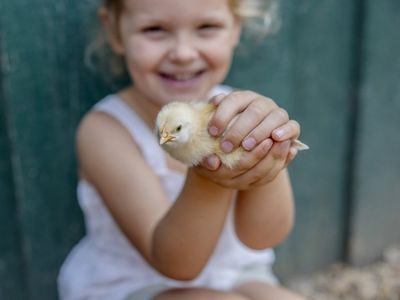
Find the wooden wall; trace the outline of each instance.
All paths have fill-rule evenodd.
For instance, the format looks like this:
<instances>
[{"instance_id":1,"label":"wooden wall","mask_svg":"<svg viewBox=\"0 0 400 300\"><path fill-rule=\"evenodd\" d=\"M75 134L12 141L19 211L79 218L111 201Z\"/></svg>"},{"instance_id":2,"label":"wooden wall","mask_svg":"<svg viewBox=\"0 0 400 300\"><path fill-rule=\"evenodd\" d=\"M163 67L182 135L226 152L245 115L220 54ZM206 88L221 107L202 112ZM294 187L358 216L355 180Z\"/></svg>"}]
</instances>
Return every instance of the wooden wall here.
<instances>
[{"instance_id":1,"label":"wooden wall","mask_svg":"<svg viewBox=\"0 0 400 300\"><path fill-rule=\"evenodd\" d=\"M297 1L281 0L282 25L279 33L261 42L247 37L239 49L227 82L240 88L252 89L272 97L302 124L302 138L312 149L299 155L290 168L296 199L297 211L296 226L289 239L278 248L277 274L283 279L320 269L335 261L346 260L360 265L378 258L385 247L400 241L400 158L400 139L397 131L400 127L400 41L398 37L400 2L396 0L311 0ZM83 64L83 51L89 40L94 19L95 1L12 0L0 2L0 254L0 299L57 299L55 279L60 265L67 253L83 234L83 221L75 197L76 167L73 142L75 129L83 113L96 101L113 89Z\"/></svg>"}]
</instances>

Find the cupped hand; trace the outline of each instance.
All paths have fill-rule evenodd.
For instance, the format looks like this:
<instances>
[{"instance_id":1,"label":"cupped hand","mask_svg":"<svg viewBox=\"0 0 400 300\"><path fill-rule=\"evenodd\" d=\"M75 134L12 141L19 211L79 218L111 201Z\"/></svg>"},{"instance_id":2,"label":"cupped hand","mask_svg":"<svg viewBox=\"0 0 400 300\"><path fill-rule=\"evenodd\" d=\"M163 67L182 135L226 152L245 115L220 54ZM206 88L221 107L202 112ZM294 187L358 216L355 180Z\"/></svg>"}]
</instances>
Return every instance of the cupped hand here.
<instances>
[{"instance_id":1,"label":"cupped hand","mask_svg":"<svg viewBox=\"0 0 400 300\"><path fill-rule=\"evenodd\" d=\"M236 91L226 95L218 95L210 100L218 107L209 122L209 133L214 136L222 136L221 141L221 149L228 153L240 146L249 151L253 149L267 138L271 138L275 141L282 142L288 140L293 140L298 138L300 134L300 126L296 121L290 120L287 112L281 108L271 99L251 91ZM297 153L296 149L292 149L291 155Z\"/></svg>"},{"instance_id":2,"label":"cupped hand","mask_svg":"<svg viewBox=\"0 0 400 300\"><path fill-rule=\"evenodd\" d=\"M279 142L275 142L271 139L266 139L260 143L252 151L245 151L237 165L231 169L221 164L219 159L215 154L204 160L202 164L195 168L196 172L214 182L224 187L239 190L244 190L265 184L273 180L281 170L285 168L291 160L295 157L296 153L291 154L292 149L290 146L290 141Z\"/></svg>"}]
</instances>

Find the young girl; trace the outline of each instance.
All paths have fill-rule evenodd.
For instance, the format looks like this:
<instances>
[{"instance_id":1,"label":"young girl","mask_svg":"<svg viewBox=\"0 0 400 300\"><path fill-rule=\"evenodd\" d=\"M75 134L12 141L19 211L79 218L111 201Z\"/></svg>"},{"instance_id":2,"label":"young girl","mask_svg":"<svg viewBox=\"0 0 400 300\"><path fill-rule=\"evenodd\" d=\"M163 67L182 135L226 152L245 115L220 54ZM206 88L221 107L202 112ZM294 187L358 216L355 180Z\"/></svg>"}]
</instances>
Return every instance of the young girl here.
<instances>
[{"instance_id":1,"label":"young girl","mask_svg":"<svg viewBox=\"0 0 400 300\"><path fill-rule=\"evenodd\" d=\"M274 258L271 248L280 243L287 235L293 223L293 198L286 166L297 154L290 141L299 137L299 125L270 99L249 91L232 91L228 87L217 85L224 80L230 66L233 50L238 44L243 16L249 12L246 1L223 0L109 0L98 10L113 51L124 58L134 84L100 101L83 119L77 134L77 147L80 169L78 197L85 216L87 234L69 255L60 272L59 283L60 298L65 300L80 299L190 300L203 299L223 300L301 299L278 285L271 269ZM153 132L155 118L162 105L174 100L211 99L218 107L209 124L210 135L222 136L221 147L227 153L240 146L247 150L236 167L228 170L215 155L207 158L200 167L188 168L163 153ZM240 115L227 130L227 125L236 115Z\"/></svg>"}]
</instances>

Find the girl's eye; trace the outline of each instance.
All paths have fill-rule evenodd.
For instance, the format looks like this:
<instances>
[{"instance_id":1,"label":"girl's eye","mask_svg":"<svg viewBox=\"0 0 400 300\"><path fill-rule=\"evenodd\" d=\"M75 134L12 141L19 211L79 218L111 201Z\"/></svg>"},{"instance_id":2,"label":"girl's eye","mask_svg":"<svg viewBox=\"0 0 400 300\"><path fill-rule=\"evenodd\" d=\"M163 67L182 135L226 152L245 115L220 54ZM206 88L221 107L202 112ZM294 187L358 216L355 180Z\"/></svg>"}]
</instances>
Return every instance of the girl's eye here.
<instances>
[{"instance_id":1,"label":"girl's eye","mask_svg":"<svg viewBox=\"0 0 400 300\"><path fill-rule=\"evenodd\" d=\"M217 24L210 23L206 23L199 26L200 31L201 30L215 30L221 27Z\"/></svg>"},{"instance_id":2,"label":"girl's eye","mask_svg":"<svg viewBox=\"0 0 400 300\"><path fill-rule=\"evenodd\" d=\"M210 34L212 35L216 33L221 27L220 25L211 23L207 23L200 25L198 28L199 32L203 35L209 36Z\"/></svg>"},{"instance_id":3,"label":"girl's eye","mask_svg":"<svg viewBox=\"0 0 400 300\"><path fill-rule=\"evenodd\" d=\"M142 29L142 32L146 34L157 35L163 34L166 30L161 26L160 26L154 25L156 26L149 26Z\"/></svg>"}]
</instances>

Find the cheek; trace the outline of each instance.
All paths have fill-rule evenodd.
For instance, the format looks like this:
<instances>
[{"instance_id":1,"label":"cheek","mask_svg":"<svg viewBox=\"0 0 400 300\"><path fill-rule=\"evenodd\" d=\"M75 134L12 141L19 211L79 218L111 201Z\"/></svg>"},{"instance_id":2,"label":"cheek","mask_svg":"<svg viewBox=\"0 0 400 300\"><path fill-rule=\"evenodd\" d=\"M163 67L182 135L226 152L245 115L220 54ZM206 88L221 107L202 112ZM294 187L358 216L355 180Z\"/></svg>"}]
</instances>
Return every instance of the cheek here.
<instances>
[{"instance_id":1,"label":"cheek","mask_svg":"<svg viewBox=\"0 0 400 300\"><path fill-rule=\"evenodd\" d=\"M126 55L129 66L134 71L138 71L142 72L151 70L155 68L159 62L162 56L161 49L152 46L147 43L140 42L133 39L127 43L126 48L127 50Z\"/></svg>"},{"instance_id":2,"label":"cheek","mask_svg":"<svg viewBox=\"0 0 400 300\"><path fill-rule=\"evenodd\" d=\"M206 51L207 51L208 56L209 60L214 66L225 69L229 68L232 59L234 48L235 48L230 38L226 37L225 37L208 46Z\"/></svg>"},{"instance_id":3,"label":"cheek","mask_svg":"<svg viewBox=\"0 0 400 300\"><path fill-rule=\"evenodd\" d=\"M219 73L221 73L221 76L225 76L230 67L232 59L233 51L231 48L223 47L219 47L221 48L216 48L211 52L210 53L209 57L209 61L213 68Z\"/></svg>"}]
</instances>

